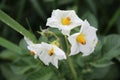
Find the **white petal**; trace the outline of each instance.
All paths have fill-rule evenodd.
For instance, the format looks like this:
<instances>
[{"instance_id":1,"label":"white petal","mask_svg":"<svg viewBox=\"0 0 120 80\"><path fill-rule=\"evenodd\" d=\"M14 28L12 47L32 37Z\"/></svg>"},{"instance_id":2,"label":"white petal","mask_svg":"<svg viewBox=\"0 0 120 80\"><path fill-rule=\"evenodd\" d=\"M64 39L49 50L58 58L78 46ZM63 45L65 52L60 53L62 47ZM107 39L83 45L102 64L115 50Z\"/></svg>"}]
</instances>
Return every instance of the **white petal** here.
<instances>
[{"instance_id":1,"label":"white petal","mask_svg":"<svg viewBox=\"0 0 120 80\"><path fill-rule=\"evenodd\" d=\"M69 36L70 32L70 30L62 30L62 33L65 35Z\"/></svg>"},{"instance_id":2,"label":"white petal","mask_svg":"<svg viewBox=\"0 0 120 80\"><path fill-rule=\"evenodd\" d=\"M85 45L81 45L80 50L83 54L83 56L86 56L90 54L94 51L97 41L98 40L96 34L97 29L93 27L91 27L87 20L85 20L82 25L81 28L80 34L81 33L83 33L85 35L86 43Z\"/></svg>"},{"instance_id":3,"label":"white petal","mask_svg":"<svg viewBox=\"0 0 120 80\"><path fill-rule=\"evenodd\" d=\"M70 55L75 55L79 53L80 52L80 48L79 44L72 44L71 48L71 52Z\"/></svg>"},{"instance_id":4,"label":"white petal","mask_svg":"<svg viewBox=\"0 0 120 80\"><path fill-rule=\"evenodd\" d=\"M58 28L58 25L61 25L57 19L53 18L48 18L47 21L46 26L55 27L53 28Z\"/></svg>"},{"instance_id":5,"label":"white petal","mask_svg":"<svg viewBox=\"0 0 120 80\"><path fill-rule=\"evenodd\" d=\"M71 25L75 27L81 25L82 25L83 21L83 20L78 17L75 12L76 11L70 11L72 12L67 15L70 16L71 22L72 22Z\"/></svg>"},{"instance_id":6,"label":"white petal","mask_svg":"<svg viewBox=\"0 0 120 80\"><path fill-rule=\"evenodd\" d=\"M83 54L83 56L86 56L90 54L94 51L94 47L91 45L90 45L87 43L86 45L82 45L80 46L80 50Z\"/></svg>"},{"instance_id":7,"label":"white petal","mask_svg":"<svg viewBox=\"0 0 120 80\"><path fill-rule=\"evenodd\" d=\"M42 51L40 55L39 56L40 60L46 65L50 65L48 64L51 63L57 68L58 68L58 60L65 59L66 59L66 57L64 51L63 51L59 48L56 46L49 44L48 44L44 42L42 42L41 45L42 47ZM49 50L52 48L54 48L54 55L50 56L49 54Z\"/></svg>"},{"instance_id":8,"label":"white petal","mask_svg":"<svg viewBox=\"0 0 120 80\"><path fill-rule=\"evenodd\" d=\"M64 51L59 48L55 46L54 47L54 51L56 56L57 56L59 60L66 59L66 55L65 55Z\"/></svg>"},{"instance_id":9,"label":"white petal","mask_svg":"<svg viewBox=\"0 0 120 80\"><path fill-rule=\"evenodd\" d=\"M71 45L71 51L70 55L74 55L79 53L80 51L79 47L81 46L77 43L76 38L80 33L76 33L68 37L68 39Z\"/></svg>"},{"instance_id":10,"label":"white petal","mask_svg":"<svg viewBox=\"0 0 120 80\"><path fill-rule=\"evenodd\" d=\"M82 24L81 27L81 29L79 33L76 33L68 37L68 39L71 45L71 55L74 55L80 52L82 52L84 57L85 56L86 56L90 54L94 51L96 44L98 40L96 34L97 29L93 27L92 28L86 19ZM82 34L80 33L84 34L86 40L86 44L84 45L81 44L76 42L76 37L80 34Z\"/></svg>"},{"instance_id":11,"label":"white petal","mask_svg":"<svg viewBox=\"0 0 120 80\"><path fill-rule=\"evenodd\" d=\"M58 58L54 56L51 62L57 69L58 67Z\"/></svg>"},{"instance_id":12,"label":"white petal","mask_svg":"<svg viewBox=\"0 0 120 80\"><path fill-rule=\"evenodd\" d=\"M46 65L50 65L49 64L51 61L51 57L49 56L47 51L43 50L41 54L42 55L39 55L40 60Z\"/></svg>"},{"instance_id":13,"label":"white petal","mask_svg":"<svg viewBox=\"0 0 120 80\"><path fill-rule=\"evenodd\" d=\"M51 18L56 18L54 19L60 20L61 18L62 16L63 18L64 11L62 10L56 9L58 10L53 10Z\"/></svg>"},{"instance_id":14,"label":"white petal","mask_svg":"<svg viewBox=\"0 0 120 80\"><path fill-rule=\"evenodd\" d=\"M41 46L42 46L44 50L45 48L48 52L52 47L52 45L44 42L41 42Z\"/></svg>"},{"instance_id":15,"label":"white petal","mask_svg":"<svg viewBox=\"0 0 120 80\"><path fill-rule=\"evenodd\" d=\"M36 53L34 54L39 54L41 52L41 48L42 48L41 44L32 44L34 45L30 45L26 47L31 51L34 51Z\"/></svg>"},{"instance_id":16,"label":"white petal","mask_svg":"<svg viewBox=\"0 0 120 80\"><path fill-rule=\"evenodd\" d=\"M29 50L34 52L35 53L34 57L37 58L38 54L39 56L41 52L41 47L42 49L41 44L35 44L27 38L25 36L24 38L28 45L27 47Z\"/></svg>"},{"instance_id":17,"label":"white petal","mask_svg":"<svg viewBox=\"0 0 120 80\"><path fill-rule=\"evenodd\" d=\"M90 26L90 25L86 19L83 23L82 23L80 32L84 33L83 32L86 34L88 34L92 32L96 32L98 30L95 28Z\"/></svg>"}]
</instances>

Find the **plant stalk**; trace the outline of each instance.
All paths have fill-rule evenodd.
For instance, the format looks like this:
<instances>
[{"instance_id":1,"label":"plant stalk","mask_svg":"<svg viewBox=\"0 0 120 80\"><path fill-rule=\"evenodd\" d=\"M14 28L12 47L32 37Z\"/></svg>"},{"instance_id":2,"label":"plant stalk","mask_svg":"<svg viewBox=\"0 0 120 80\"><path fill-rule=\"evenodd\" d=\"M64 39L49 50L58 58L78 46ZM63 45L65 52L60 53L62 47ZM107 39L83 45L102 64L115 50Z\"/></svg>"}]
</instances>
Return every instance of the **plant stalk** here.
<instances>
[{"instance_id":1,"label":"plant stalk","mask_svg":"<svg viewBox=\"0 0 120 80\"><path fill-rule=\"evenodd\" d=\"M71 59L69 55L69 53L70 49L69 44L67 40L67 36L65 36L65 40L67 47L67 53L66 53L68 64L73 75L74 79L75 80L77 80L77 74L74 67Z\"/></svg>"}]
</instances>

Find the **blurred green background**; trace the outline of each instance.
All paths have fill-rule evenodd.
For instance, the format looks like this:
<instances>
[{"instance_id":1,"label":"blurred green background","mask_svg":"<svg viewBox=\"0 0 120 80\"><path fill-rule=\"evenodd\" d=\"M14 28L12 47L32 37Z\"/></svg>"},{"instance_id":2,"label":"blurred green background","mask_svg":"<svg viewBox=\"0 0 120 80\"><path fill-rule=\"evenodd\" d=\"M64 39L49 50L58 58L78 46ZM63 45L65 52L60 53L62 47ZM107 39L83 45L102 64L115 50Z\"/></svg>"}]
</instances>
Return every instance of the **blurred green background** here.
<instances>
[{"instance_id":1,"label":"blurred green background","mask_svg":"<svg viewBox=\"0 0 120 80\"><path fill-rule=\"evenodd\" d=\"M118 80L120 79L119 75L120 75L120 30L120 0L0 0L0 9L2 10L22 25L28 30L32 32L39 38L39 34L36 32L40 30L40 25L43 29L47 28L46 24L47 18L51 16L51 12L55 9L68 10L75 10L78 16L82 19L87 19L90 23L93 26L97 28L98 28L97 34L98 34L100 42L102 45L99 45L100 49L100 52L99 51L95 53L99 53L101 54L98 55L103 55L105 52L105 56L106 58L109 54L106 57L107 50L110 50L112 53L109 52L111 57L110 58L109 60L107 59L105 64L102 64L103 67L101 68L100 66L96 68L95 64L93 64L92 69L94 67L94 74L91 73L91 75L86 74L84 75L83 73L83 80ZM29 74L27 74L29 71L29 68L26 69L28 72L23 71L23 73L21 70L20 77L17 73L11 72L9 70L8 64L13 64L12 68L16 68L20 65L22 64L22 61L19 65L17 62L16 58L19 58L17 57L12 55L8 56L10 52L8 50L8 52L7 56L11 58L0 58L0 80L20 80L18 79L27 80L56 80L59 78L57 77L54 79L48 78L52 75L47 75L48 79L43 78L41 79L34 79L33 77L30 79L26 78L22 79L23 75L21 75L25 72L28 77L29 76L34 74L33 73ZM17 32L9 27L5 24L1 22L0 23L0 37L2 37L18 45L24 44L24 41L22 44L21 39L24 37ZM6 48L0 46L0 49L1 55L5 49L6 51ZM81 66L84 63L78 64L80 66L75 68L78 69L78 68L83 70L83 72L85 71ZM31 64L30 62L29 66L30 65L36 65L37 61L36 61L32 58L33 63ZM63 71L65 71L61 69L63 68L62 66L58 72L53 68L56 73L59 73ZM73 80L71 78L69 79L68 75L64 77L67 77L66 80ZM115 45L119 45L113 50L111 50ZM108 64L108 63L112 61L114 64L115 65ZM87 59L84 60L87 62L91 61L87 58ZM61 80L65 80L64 78L60 78L58 79ZM69 72L67 72L62 74L63 77L64 75ZM89 68L87 69L85 68L88 72L89 74ZM13 76L15 77L14 79L9 76ZM35 69L35 66L34 67L32 66L32 69ZM85 76L85 75L89 78L84 78ZM112 55L115 54L115 50L117 55ZM18 64L17 67L14 65L17 64ZM38 75L34 77L38 77L40 75ZM62 76L58 74L59 77ZM31 56L29 56L30 58L31 61ZM82 60L78 58L78 60ZM13 62L13 60L15 60L14 63ZM109 67L108 69L108 65L110 65ZM80 74L82 73L77 72ZM64 63L64 62L65 61L61 62ZM100 67L100 69L96 69L99 68ZM101 46L102 46L102 48L100 47ZM24 68L19 68L22 69ZM12 73L11 75L9 74ZM81 79L80 77L79 80Z\"/></svg>"}]
</instances>

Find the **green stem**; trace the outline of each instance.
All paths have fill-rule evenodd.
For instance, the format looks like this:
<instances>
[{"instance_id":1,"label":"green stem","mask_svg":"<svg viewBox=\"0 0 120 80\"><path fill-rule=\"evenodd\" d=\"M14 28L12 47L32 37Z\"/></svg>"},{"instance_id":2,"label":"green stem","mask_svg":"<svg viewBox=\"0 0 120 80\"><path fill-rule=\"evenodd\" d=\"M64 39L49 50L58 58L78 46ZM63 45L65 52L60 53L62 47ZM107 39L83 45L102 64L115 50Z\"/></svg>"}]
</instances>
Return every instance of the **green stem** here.
<instances>
[{"instance_id":1,"label":"green stem","mask_svg":"<svg viewBox=\"0 0 120 80\"><path fill-rule=\"evenodd\" d=\"M41 27L40 26L40 30L43 32L39 32L39 31L37 32L43 36L45 36L45 33L53 36L59 41L60 41L59 37L54 33L51 31L43 31Z\"/></svg>"},{"instance_id":2,"label":"green stem","mask_svg":"<svg viewBox=\"0 0 120 80\"><path fill-rule=\"evenodd\" d=\"M65 36L65 39L67 47L67 53L66 53L68 64L73 75L74 79L75 80L77 80L77 74L75 70L71 59L69 55L69 53L70 49L69 44L67 40L67 36Z\"/></svg>"}]
</instances>

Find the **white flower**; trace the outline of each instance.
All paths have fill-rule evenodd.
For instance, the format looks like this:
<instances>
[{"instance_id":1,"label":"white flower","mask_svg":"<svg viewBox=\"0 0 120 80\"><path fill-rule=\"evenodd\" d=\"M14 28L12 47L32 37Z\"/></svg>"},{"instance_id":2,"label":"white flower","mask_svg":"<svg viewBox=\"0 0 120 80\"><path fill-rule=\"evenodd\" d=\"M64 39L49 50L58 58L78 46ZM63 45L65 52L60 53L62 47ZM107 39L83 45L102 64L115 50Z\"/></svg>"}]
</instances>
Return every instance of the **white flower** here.
<instances>
[{"instance_id":1,"label":"white flower","mask_svg":"<svg viewBox=\"0 0 120 80\"><path fill-rule=\"evenodd\" d=\"M86 56L92 53L93 52L98 41L98 39L96 35L96 33L97 29L89 25L88 21L86 19L82 24L81 29L79 33L76 33L68 37L68 39L71 45L71 51L70 55L74 55L80 53L78 52L82 52L84 57L85 56Z\"/></svg>"},{"instance_id":2,"label":"white flower","mask_svg":"<svg viewBox=\"0 0 120 80\"><path fill-rule=\"evenodd\" d=\"M61 49L54 45L48 44L43 42L40 44L35 44L31 41L29 39L25 38L25 42L26 41L28 45L27 47L33 54L34 52L35 57L39 57L42 62L46 65L50 65L48 64L51 63L57 68L58 68L58 60L66 59L66 55L65 55L64 51L61 50Z\"/></svg>"},{"instance_id":3,"label":"white flower","mask_svg":"<svg viewBox=\"0 0 120 80\"><path fill-rule=\"evenodd\" d=\"M78 26L80 26L83 21L77 16L74 10L70 10L64 11L66 10L62 10L56 9L58 10L53 10L51 18L48 18L47 21L46 25L51 27L58 28L60 30L62 30L62 32L64 35L68 35L69 37L70 31L70 30Z\"/></svg>"},{"instance_id":4,"label":"white flower","mask_svg":"<svg viewBox=\"0 0 120 80\"><path fill-rule=\"evenodd\" d=\"M42 62L46 65L50 65L48 64L51 63L57 68L58 68L58 60L66 59L66 55L65 55L64 51L61 50L61 49L54 45L48 44L43 42L41 43L42 49L41 47L42 51L39 57L41 61L44 61Z\"/></svg>"}]
</instances>

